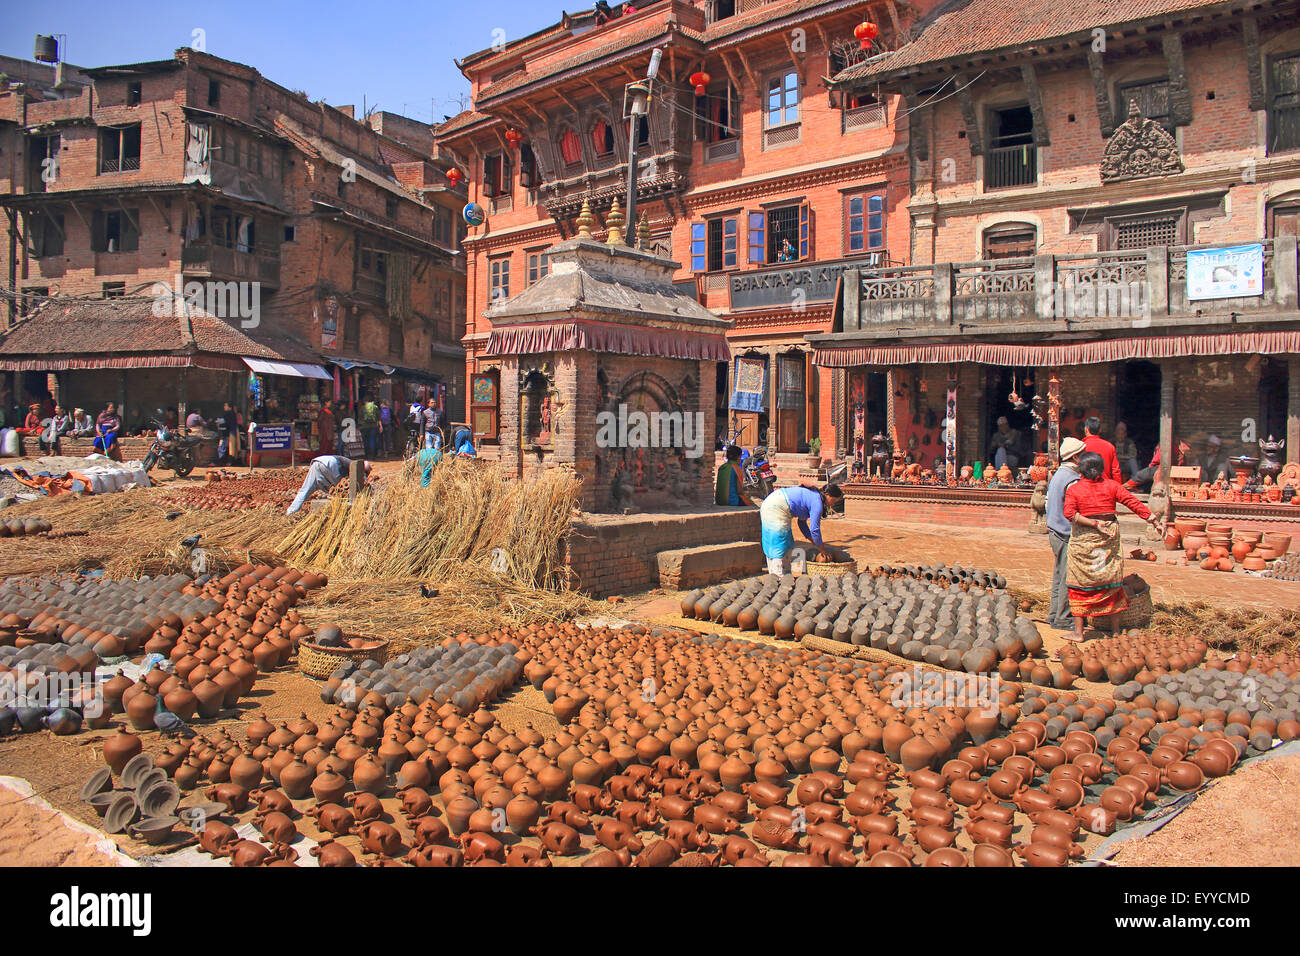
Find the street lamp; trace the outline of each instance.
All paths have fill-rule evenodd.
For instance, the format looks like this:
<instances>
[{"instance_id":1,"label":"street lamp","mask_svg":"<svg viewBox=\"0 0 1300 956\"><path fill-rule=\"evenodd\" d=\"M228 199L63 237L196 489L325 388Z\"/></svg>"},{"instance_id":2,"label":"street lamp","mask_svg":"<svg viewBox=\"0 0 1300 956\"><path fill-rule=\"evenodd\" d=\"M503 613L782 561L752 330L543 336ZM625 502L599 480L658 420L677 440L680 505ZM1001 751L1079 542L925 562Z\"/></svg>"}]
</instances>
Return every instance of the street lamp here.
<instances>
[{"instance_id":1,"label":"street lamp","mask_svg":"<svg viewBox=\"0 0 1300 956\"><path fill-rule=\"evenodd\" d=\"M635 235L636 223L636 204L638 129L640 120L646 116L652 93L653 83L657 75L662 55L661 48L654 48L645 80L628 84L625 93L625 105L630 95L631 101L630 106L626 106L626 116L629 120L628 149L629 155L626 209L627 235Z\"/></svg>"}]
</instances>

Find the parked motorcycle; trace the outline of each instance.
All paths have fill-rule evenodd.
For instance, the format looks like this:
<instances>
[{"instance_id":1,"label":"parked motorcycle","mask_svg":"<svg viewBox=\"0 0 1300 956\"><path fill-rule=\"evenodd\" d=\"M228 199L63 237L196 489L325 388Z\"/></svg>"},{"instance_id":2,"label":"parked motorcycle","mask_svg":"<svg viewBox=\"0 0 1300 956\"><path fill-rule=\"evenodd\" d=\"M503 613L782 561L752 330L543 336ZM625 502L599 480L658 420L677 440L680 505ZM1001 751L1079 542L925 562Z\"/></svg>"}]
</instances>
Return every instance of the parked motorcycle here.
<instances>
[{"instance_id":1,"label":"parked motorcycle","mask_svg":"<svg viewBox=\"0 0 1300 956\"><path fill-rule=\"evenodd\" d=\"M758 446L742 458L743 483L747 494L754 499L766 498L776 485L776 477L771 465L767 458L767 448Z\"/></svg>"},{"instance_id":2,"label":"parked motorcycle","mask_svg":"<svg viewBox=\"0 0 1300 956\"><path fill-rule=\"evenodd\" d=\"M195 467L195 448L203 439L198 436L184 436L172 431L162 422L155 419L150 421L156 430L156 437L142 463L146 471L150 471L157 463L174 471L177 478L187 477Z\"/></svg>"}]
</instances>

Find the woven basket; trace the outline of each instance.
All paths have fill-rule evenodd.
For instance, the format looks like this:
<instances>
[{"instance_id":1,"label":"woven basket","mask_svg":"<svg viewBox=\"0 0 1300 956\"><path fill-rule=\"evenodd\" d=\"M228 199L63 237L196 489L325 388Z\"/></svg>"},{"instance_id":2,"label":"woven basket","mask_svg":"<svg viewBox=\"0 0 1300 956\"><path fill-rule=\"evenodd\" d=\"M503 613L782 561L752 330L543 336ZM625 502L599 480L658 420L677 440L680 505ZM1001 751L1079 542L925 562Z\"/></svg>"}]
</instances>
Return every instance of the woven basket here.
<instances>
[{"instance_id":1,"label":"woven basket","mask_svg":"<svg viewBox=\"0 0 1300 956\"><path fill-rule=\"evenodd\" d=\"M1125 579L1125 589L1129 596L1129 606L1117 614L1094 619L1094 625L1100 630L1116 633L1128 629L1145 627L1149 624L1154 613L1154 606L1149 585L1136 574Z\"/></svg>"},{"instance_id":2,"label":"woven basket","mask_svg":"<svg viewBox=\"0 0 1300 956\"><path fill-rule=\"evenodd\" d=\"M855 561L816 562L815 560L810 560L805 563L805 573L812 575L839 576L858 573L857 565Z\"/></svg>"},{"instance_id":3,"label":"woven basket","mask_svg":"<svg viewBox=\"0 0 1300 956\"><path fill-rule=\"evenodd\" d=\"M298 669L307 676L319 679L326 679L340 665L346 663L355 664L368 659L372 659L382 664L386 659L390 643L385 640L379 647L362 649L322 647L304 642L298 645Z\"/></svg>"}]
</instances>

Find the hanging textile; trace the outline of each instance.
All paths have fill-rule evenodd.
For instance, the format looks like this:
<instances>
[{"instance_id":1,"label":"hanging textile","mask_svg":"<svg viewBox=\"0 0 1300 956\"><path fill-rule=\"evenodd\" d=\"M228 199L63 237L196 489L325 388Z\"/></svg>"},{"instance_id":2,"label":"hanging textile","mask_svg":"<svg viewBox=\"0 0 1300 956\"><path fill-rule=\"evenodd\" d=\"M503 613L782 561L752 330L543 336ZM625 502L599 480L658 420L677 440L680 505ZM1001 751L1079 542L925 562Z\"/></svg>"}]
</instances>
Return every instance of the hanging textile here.
<instances>
[{"instance_id":1,"label":"hanging textile","mask_svg":"<svg viewBox=\"0 0 1300 956\"><path fill-rule=\"evenodd\" d=\"M733 380L734 386L729 407L732 411L760 412L765 410L767 393L767 361L765 357L736 357Z\"/></svg>"}]
</instances>

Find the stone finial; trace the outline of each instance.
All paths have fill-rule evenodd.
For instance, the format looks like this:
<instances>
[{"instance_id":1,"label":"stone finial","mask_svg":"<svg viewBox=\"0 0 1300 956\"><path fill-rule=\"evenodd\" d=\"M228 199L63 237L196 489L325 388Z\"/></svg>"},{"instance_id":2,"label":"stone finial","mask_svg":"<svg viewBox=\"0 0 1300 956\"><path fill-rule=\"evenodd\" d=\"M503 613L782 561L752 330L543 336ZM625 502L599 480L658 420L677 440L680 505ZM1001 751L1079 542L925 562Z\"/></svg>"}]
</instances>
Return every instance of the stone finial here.
<instances>
[{"instance_id":1,"label":"stone finial","mask_svg":"<svg viewBox=\"0 0 1300 956\"><path fill-rule=\"evenodd\" d=\"M592 238L591 227L594 221L594 217L591 210L589 200L584 199L579 216L577 217L578 233L579 237Z\"/></svg>"},{"instance_id":2,"label":"stone finial","mask_svg":"<svg viewBox=\"0 0 1300 956\"><path fill-rule=\"evenodd\" d=\"M606 218L606 223L608 230L607 243L612 246L624 244L623 227L625 220L619 201L616 197Z\"/></svg>"},{"instance_id":3,"label":"stone finial","mask_svg":"<svg viewBox=\"0 0 1300 956\"><path fill-rule=\"evenodd\" d=\"M643 212L640 218L637 228L637 248L643 251L647 250L651 241L651 237L650 226L647 214Z\"/></svg>"}]
</instances>

